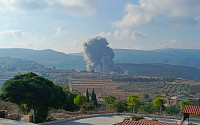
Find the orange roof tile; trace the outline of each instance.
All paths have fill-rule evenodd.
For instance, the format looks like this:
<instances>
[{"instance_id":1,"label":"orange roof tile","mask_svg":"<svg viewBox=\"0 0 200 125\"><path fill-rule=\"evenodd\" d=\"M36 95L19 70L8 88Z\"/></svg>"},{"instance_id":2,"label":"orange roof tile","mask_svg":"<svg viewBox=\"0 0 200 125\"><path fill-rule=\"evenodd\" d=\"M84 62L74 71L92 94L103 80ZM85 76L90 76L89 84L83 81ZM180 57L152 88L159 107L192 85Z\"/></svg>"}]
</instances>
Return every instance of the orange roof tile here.
<instances>
[{"instance_id":1,"label":"orange roof tile","mask_svg":"<svg viewBox=\"0 0 200 125\"><path fill-rule=\"evenodd\" d=\"M178 125L180 124L172 123L168 123L159 121L155 121L143 119L138 121L125 120L121 123L119 124L122 125Z\"/></svg>"},{"instance_id":2,"label":"orange roof tile","mask_svg":"<svg viewBox=\"0 0 200 125\"><path fill-rule=\"evenodd\" d=\"M186 105L184 109L184 113L195 114L200 114L200 106L198 106Z\"/></svg>"}]
</instances>

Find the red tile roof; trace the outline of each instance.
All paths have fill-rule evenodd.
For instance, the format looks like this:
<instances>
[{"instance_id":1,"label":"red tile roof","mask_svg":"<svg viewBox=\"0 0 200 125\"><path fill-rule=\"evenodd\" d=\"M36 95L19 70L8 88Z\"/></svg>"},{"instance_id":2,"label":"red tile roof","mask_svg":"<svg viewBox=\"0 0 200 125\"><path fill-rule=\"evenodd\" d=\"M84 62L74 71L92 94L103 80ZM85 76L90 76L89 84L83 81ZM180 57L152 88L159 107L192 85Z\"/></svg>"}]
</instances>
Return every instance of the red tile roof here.
<instances>
[{"instance_id":1,"label":"red tile roof","mask_svg":"<svg viewBox=\"0 0 200 125\"><path fill-rule=\"evenodd\" d=\"M200 114L200 106L198 106L186 105L184 109L184 113L195 114Z\"/></svg>"},{"instance_id":2,"label":"red tile roof","mask_svg":"<svg viewBox=\"0 0 200 125\"><path fill-rule=\"evenodd\" d=\"M172 123L168 123L159 121L155 121L143 119L138 121L125 120L121 123L119 124L122 125L178 125L180 124Z\"/></svg>"}]
</instances>

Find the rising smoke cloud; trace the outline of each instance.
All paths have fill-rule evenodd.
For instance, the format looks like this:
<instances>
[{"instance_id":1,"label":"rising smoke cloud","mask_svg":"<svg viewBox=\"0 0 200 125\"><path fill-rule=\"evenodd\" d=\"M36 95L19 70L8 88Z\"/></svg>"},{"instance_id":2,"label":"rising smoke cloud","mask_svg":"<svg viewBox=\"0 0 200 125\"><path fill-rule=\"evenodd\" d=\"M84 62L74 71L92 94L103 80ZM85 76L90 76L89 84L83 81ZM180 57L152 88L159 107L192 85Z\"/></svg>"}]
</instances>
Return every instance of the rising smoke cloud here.
<instances>
[{"instance_id":1,"label":"rising smoke cloud","mask_svg":"<svg viewBox=\"0 0 200 125\"><path fill-rule=\"evenodd\" d=\"M124 73L123 69L121 67L114 64L113 60L115 56L115 55L112 49L108 46L109 44L106 40L105 38L101 37L95 37L90 39L86 42L83 44L84 48L84 60L86 61L87 65L87 71L89 71L93 70L98 67L101 72L105 72L108 73L112 72L121 73L119 74Z\"/></svg>"}]
</instances>

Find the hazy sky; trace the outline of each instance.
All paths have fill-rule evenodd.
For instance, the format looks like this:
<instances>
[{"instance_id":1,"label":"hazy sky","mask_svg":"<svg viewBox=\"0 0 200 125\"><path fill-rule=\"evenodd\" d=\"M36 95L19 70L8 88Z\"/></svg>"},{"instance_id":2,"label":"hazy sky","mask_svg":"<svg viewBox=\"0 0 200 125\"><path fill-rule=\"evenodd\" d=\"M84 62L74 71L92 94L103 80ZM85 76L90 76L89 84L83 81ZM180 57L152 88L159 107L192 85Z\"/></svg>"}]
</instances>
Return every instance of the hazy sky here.
<instances>
[{"instance_id":1,"label":"hazy sky","mask_svg":"<svg viewBox=\"0 0 200 125\"><path fill-rule=\"evenodd\" d=\"M83 43L89 39L96 36L101 36L106 37L112 48L119 48L140 49L144 50L166 48L185 48L200 49L200 0L0 0L0 48L19 48L42 49L53 49L57 51L61 51L66 53L79 52L83 51Z\"/></svg>"}]
</instances>

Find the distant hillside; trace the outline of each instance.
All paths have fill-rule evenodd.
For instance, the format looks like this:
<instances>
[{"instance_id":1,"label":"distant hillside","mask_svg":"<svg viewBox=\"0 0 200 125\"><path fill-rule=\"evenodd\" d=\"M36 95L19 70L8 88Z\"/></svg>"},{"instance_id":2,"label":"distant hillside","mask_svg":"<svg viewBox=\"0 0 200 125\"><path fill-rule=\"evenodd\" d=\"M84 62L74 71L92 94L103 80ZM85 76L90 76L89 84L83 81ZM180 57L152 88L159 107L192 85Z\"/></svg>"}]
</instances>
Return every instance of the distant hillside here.
<instances>
[{"instance_id":1,"label":"distant hillside","mask_svg":"<svg viewBox=\"0 0 200 125\"><path fill-rule=\"evenodd\" d=\"M6 56L13 58L18 58L31 60L48 67L54 67L54 65L57 68L76 69L82 70L85 69L85 63L82 56L71 55L60 52L58 52L53 50L47 49L49 50L38 50L26 49L15 48L11 49L0 49L0 57L8 57Z\"/></svg>"},{"instance_id":2,"label":"distant hillside","mask_svg":"<svg viewBox=\"0 0 200 125\"><path fill-rule=\"evenodd\" d=\"M158 63L174 65L184 66L195 67L200 69L200 50L181 49L168 49L152 50L148 51L138 50L117 49L113 51L115 52L115 57L114 59L115 63L137 63L139 64L144 63Z\"/></svg>"},{"instance_id":3,"label":"distant hillside","mask_svg":"<svg viewBox=\"0 0 200 125\"><path fill-rule=\"evenodd\" d=\"M7 57L0 57L0 88L2 84L7 80L18 74L21 74L29 72L35 72L42 71L44 68L44 66L42 65L29 60L23 59L19 59Z\"/></svg>"},{"instance_id":4,"label":"distant hillside","mask_svg":"<svg viewBox=\"0 0 200 125\"><path fill-rule=\"evenodd\" d=\"M71 70L60 69L52 68L48 68L44 66L33 61L32 61L25 59L21 59L6 57L0 57L0 87L1 89L1 85L7 80L11 78L16 75L21 74L22 74L30 72L34 72L42 76L55 82L64 84L68 84L68 75Z\"/></svg>"},{"instance_id":5,"label":"distant hillside","mask_svg":"<svg viewBox=\"0 0 200 125\"><path fill-rule=\"evenodd\" d=\"M138 64L122 63L124 64L120 64L124 69L128 71L129 74L131 74L139 76L147 76L158 77L162 77L167 78L165 77L180 78L192 80L200 80L200 69L195 68L191 67L178 66L174 65L162 64Z\"/></svg>"},{"instance_id":6,"label":"distant hillside","mask_svg":"<svg viewBox=\"0 0 200 125\"><path fill-rule=\"evenodd\" d=\"M135 63L139 64L150 63L157 63L175 65L184 66L195 67L200 69L200 50L190 49L165 49L151 50L147 51L141 50L121 49L114 49L115 55L114 62L117 63ZM83 56L83 53L74 53L72 54L69 55L74 55Z\"/></svg>"},{"instance_id":7,"label":"distant hillside","mask_svg":"<svg viewBox=\"0 0 200 125\"><path fill-rule=\"evenodd\" d=\"M25 59L19 59L7 57L0 57L0 87L7 80L18 74L21 74L29 72L34 72L42 76L55 82L64 84L68 84L68 78L73 78L69 80L74 82L73 87L84 93L88 87L90 89L94 88L97 89L97 93L100 95L104 94L108 95L109 94L115 94L121 97L126 96L131 93L138 93L142 95L146 90L151 94L155 95L158 89L162 94L167 93L174 95L179 91L185 91L194 90L199 93L199 81L178 80L170 79L166 79L166 77L183 78L193 80L200 80L200 69L189 67L178 66L163 64L130 64L124 63L120 65L131 74L137 75L138 76L126 75L111 74L101 73L94 73L83 71L67 70L63 69L51 68L47 68L44 66L33 61ZM139 76L146 76L161 77L165 78L160 78L136 77ZM106 84L106 89L101 85ZM110 79L114 80L112 83ZM169 81L172 80L173 84Z\"/></svg>"},{"instance_id":8,"label":"distant hillside","mask_svg":"<svg viewBox=\"0 0 200 125\"><path fill-rule=\"evenodd\" d=\"M32 72L34 71L43 69L45 67L42 65L29 60L23 59L17 59L6 57L0 57L0 72L11 72L23 70L24 71L32 71Z\"/></svg>"},{"instance_id":9,"label":"distant hillside","mask_svg":"<svg viewBox=\"0 0 200 125\"><path fill-rule=\"evenodd\" d=\"M114 62L117 63L135 63L139 64L152 63L157 63L174 65L192 67L199 68L200 70L200 50L184 49L167 49L153 50L145 51L141 50L121 49L114 49L115 55ZM70 69L82 70L86 70L85 66L86 64L83 58L83 53L75 53L67 54L48 49L49 50L40 50L24 49L20 49L15 48L11 49L0 49L0 57L6 57L8 56L12 58L19 58L31 60L48 67L52 67Z\"/></svg>"}]
</instances>

